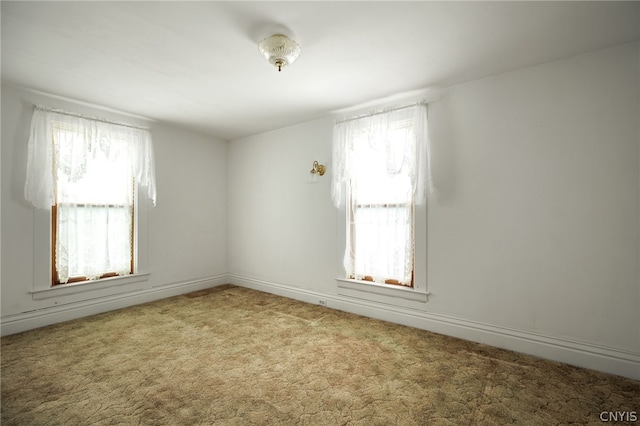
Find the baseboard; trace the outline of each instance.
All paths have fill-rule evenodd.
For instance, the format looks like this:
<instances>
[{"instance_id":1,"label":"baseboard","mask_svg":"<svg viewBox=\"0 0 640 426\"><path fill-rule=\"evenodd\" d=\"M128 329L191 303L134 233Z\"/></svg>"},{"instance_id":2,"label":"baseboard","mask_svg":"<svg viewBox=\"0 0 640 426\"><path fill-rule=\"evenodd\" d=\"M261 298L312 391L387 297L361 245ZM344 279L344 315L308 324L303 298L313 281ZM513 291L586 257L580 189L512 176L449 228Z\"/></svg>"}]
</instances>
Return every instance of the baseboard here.
<instances>
[{"instance_id":1,"label":"baseboard","mask_svg":"<svg viewBox=\"0 0 640 426\"><path fill-rule=\"evenodd\" d=\"M193 280L154 286L149 288L107 296L89 300L62 305L6 316L0 318L0 335L4 336L62 322L149 302L190 292L214 287L228 283L228 275L222 275Z\"/></svg>"},{"instance_id":2,"label":"baseboard","mask_svg":"<svg viewBox=\"0 0 640 426\"><path fill-rule=\"evenodd\" d=\"M229 283L315 304L321 299L325 301L328 307L356 314L410 326L442 334L563 363L635 379L640 381L640 354L597 345L514 329L457 318L386 305L338 295L329 295L232 274L227 277Z\"/></svg>"},{"instance_id":3,"label":"baseboard","mask_svg":"<svg viewBox=\"0 0 640 426\"><path fill-rule=\"evenodd\" d=\"M316 292L242 276L224 275L169 284L117 295L17 314L0 318L0 335L4 336L61 322L118 309L229 283L315 304L321 299L326 301L328 307L344 311L414 327L438 333L581 367L640 380L640 354L561 338L518 330L441 315L400 308L348 297Z\"/></svg>"}]
</instances>

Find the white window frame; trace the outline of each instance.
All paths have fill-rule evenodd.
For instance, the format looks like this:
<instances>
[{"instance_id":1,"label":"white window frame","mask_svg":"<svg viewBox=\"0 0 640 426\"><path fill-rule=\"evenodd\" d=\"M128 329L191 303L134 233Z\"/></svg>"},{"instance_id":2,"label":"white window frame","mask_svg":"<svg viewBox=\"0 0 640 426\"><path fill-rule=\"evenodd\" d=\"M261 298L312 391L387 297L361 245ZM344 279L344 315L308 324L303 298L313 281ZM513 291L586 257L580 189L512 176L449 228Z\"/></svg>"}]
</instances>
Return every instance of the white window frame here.
<instances>
[{"instance_id":1,"label":"white window frame","mask_svg":"<svg viewBox=\"0 0 640 426\"><path fill-rule=\"evenodd\" d=\"M348 210L349 206L348 202L350 195L346 184L343 192L345 199L337 210L338 234L337 242L338 246L336 262L337 276L336 280L339 295L375 302L400 306L418 308L428 301L427 274L427 203L421 204L414 204L414 278L413 287L409 287L392 284L386 284L343 278L347 276L347 272L344 266L343 258L348 236Z\"/></svg>"},{"instance_id":2,"label":"white window frame","mask_svg":"<svg viewBox=\"0 0 640 426\"><path fill-rule=\"evenodd\" d=\"M106 288L127 286L131 284L148 281L150 275L148 271L148 207L146 202L140 202L138 195L138 185L136 185L134 199L134 245L133 249L134 259L134 269L133 274L72 283L52 285L53 280L52 273L53 269L52 260L52 223L51 210L33 209L34 213L34 278L31 293L34 300L44 299L94 291L102 291ZM118 291L128 291L128 288L122 288Z\"/></svg>"}]
</instances>

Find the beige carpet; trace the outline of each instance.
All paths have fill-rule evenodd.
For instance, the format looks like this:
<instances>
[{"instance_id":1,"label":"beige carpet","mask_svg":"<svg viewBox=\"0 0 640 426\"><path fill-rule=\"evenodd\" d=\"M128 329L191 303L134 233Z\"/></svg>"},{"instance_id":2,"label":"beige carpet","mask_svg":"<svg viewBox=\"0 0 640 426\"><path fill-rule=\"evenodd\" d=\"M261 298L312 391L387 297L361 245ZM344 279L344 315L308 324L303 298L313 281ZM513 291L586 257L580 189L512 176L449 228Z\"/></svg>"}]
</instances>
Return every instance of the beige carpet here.
<instances>
[{"instance_id":1,"label":"beige carpet","mask_svg":"<svg viewBox=\"0 0 640 426\"><path fill-rule=\"evenodd\" d=\"M640 382L547 361L381 321L374 320L239 287L225 286L210 290L193 293L9 336L1 339L1 425L109 425L114 424L173 425L455 425L516 424L520 425L599 424L601 411L640 412Z\"/></svg>"}]
</instances>

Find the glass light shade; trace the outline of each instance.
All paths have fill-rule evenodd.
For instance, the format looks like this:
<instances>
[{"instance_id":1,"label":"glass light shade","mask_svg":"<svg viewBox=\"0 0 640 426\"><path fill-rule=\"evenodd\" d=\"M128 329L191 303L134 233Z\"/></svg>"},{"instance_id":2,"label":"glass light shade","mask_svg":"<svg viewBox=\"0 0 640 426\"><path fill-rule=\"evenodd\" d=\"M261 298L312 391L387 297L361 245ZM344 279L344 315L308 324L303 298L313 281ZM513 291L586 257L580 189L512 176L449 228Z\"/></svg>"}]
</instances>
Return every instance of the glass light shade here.
<instances>
[{"instance_id":1,"label":"glass light shade","mask_svg":"<svg viewBox=\"0 0 640 426\"><path fill-rule=\"evenodd\" d=\"M301 50L299 44L285 36L281 34L276 34L262 40L259 44L259 50L265 59L278 68L278 71L281 71L282 67L289 65L297 59Z\"/></svg>"},{"instance_id":2,"label":"glass light shade","mask_svg":"<svg viewBox=\"0 0 640 426\"><path fill-rule=\"evenodd\" d=\"M309 172L307 182L309 184L315 184L319 183L318 173Z\"/></svg>"}]
</instances>

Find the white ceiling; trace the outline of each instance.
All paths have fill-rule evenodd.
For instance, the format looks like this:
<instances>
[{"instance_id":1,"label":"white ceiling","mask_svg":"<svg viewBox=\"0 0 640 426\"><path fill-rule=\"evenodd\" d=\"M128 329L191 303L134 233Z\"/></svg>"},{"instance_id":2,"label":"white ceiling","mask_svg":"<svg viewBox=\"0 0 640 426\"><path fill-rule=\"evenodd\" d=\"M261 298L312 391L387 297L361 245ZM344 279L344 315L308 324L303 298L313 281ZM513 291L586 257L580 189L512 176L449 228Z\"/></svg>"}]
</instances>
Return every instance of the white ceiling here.
<instances>
[{"instance_id":1,"label":"white ceiling","mask_svg":"<svg viewBox=\"0 0 640 426\"><path fill-rule=\"evenodd\" d=\"M341 109L406 92L434 89L640 39L640 2L634 2L307 2L19 2L1 1L2 79L13 84L188 127L228 140L321 117ZM299 60L279 73L258 54L257 41L276 32L283 32L298 41L303 49Z\"/></svg>"}]
</instances>

